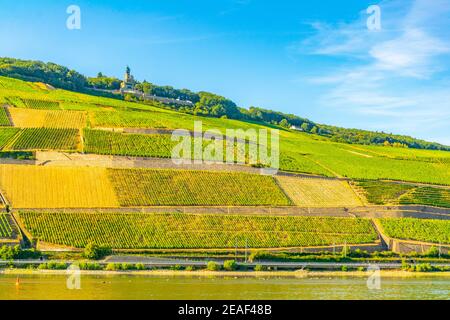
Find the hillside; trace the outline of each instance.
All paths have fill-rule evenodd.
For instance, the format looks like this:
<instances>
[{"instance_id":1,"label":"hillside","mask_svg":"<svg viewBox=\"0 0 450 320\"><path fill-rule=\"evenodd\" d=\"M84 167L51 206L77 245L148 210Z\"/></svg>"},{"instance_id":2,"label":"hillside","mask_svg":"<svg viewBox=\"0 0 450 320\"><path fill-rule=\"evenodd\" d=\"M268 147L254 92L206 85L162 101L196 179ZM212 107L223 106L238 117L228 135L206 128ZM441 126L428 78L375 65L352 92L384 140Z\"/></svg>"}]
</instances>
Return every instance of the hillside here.
<instances>
[{"instance_id":1,"label":"hillside","mask_svg":"<svg viewBox=\"0 0 450 320\"><path fill-rule=\"evenodd\" d=\"M92 153L107 155L138 156L168 158L173 145L167 130L181 129L194 130L194 121L202 121L202 130L219 129L224 134L226 129L259 129L272 127L252 122L197 116L165 109L156 103L152 105L129 102L94 96L58 89L53 89L38 83L30 83L10 78L0 77L0 102L3 106L3 125L0 129L0 144L2 153L10 155L16 152L34 152L38 150ZM301 173L307 173L331 177L345 177L353 179L385 179L446 185L450 185L450 152L348 144L335 142L326 137L280 128L280 170ZM145 134L143 129L154 130L159 134Z\"/></svg>"},{"instance_id":2,"label":"hillside","mask_svg":"<svg viewBox=\"0 0 450 320\"><path fill-rule=\"evenodd\" d=\"M247 109L236 105L232 100L213 93L205 92L193 92L187 89L176 89L170 86L159 86L145 81L136 83L135 88L146 94L164 98L184 100L190 101L189 105L182 105L170 103L161 106L185 113L196 115L256 122L268 125L274 125L286 128L294 127L301 131L329 138L333 141L354 144L389 146L408 148L450 151L450 147L438 143L425 141L407 136L381 132L376 132L358 129L350 129L316 123L310 120L294 115L252 106ZM104 76L101 72L95 77L86 77L74 70L52 63L44 63L40 61L21 60L10 58L0 58L0 76L10 77L28 81L47 83L55 87L80 92L122 99L122 96L105 92L105 90L118 90L121 82L118 78ZM127 94L124 99L139 101L136 97ZM140 101L154 105L153 101ZM92 89L102 89L100 91Z\"/></svg>"},{"instance_id":3,"label":"hillside","mask_svg":"<svg viewBox=\"0 0 450 320\"><path fill-rule=\"evenodd\" d=\"M389 236L400 239L436 242L435 236L427 237L419 230L424 225L432 229L435 223L386 220L393 213L383 205L400 206L394 214L425 218L446 217L449 206L450 152L342 143L332 138L259 122L202 116L171 110L158 103L145 103L125 101L54 88L43 83L0 77L0 203L3 213L0 220L0 243L18 243L19 228L29 243L52 250L60 246L76 251L92 243L120 250L229 250L237 246L274 250L313 247L334 250L336 245L383 250L377 225L371 219L375 213ZM203 132L213 128L225 134L226 129L280 129L280 172L273 176L261 175L258 166L250 166L250 143L245 138L232 143L232 155L236 156L239 148L245 147L243 163L188 164L178 165L170 159L176 142L171 137L172 129L194 130L196 121L201 121ZM448 223L439 223L439 237L448 242ZM215 141L203 140L201 152L207 150L212 143L227 144L226 139ZM193 152L183 155L184 159L213 160L205 155L203 159ZM417 205L433 210L430 214L421 212ZM224 158L214 159L220 163Z\"/></svg>"}]
</instances>

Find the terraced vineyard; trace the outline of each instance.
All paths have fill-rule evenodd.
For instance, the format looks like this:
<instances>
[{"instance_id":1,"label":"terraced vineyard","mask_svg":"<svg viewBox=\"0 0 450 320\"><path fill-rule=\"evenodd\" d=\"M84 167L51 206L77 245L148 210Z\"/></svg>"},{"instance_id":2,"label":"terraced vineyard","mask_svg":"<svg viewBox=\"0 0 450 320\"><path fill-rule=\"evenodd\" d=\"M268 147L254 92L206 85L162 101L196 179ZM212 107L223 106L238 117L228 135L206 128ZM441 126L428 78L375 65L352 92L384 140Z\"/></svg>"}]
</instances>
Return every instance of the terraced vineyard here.
<instances>
[{"instance_id":1,"label":"terraced vineyard","mask_svg":"<svg viewBox=\"0 0 450 320\"><path fill-rule=\"evenodd\" d=\"M34 90L33 89L32 85L30 83L23 81L17 79L0 76L0 90L2 90L6 92L12 90L19 90L23 92L26 92Z\"/></svg>"},{"instance_id":2,"label":"terraced vineyard","mask_svg":"<svg viewBox=\"0 0 450 320\"><path fill-rule=\"evenodd\" d=\"M117 127L121 128L125 127L138 128L171 128L173 129L180 128L165 120L167 116L171 119L176 120L177 115L168 115L164 113L150 113L138 112L107 111L103 112L96 112L91 115L93 127Z\"/></svg>"},{"instance_id":3,"label":"terraced vineyard","mask_svg":"<svg viewBox=\"0 0 450 320\"><path fill-rule=\"evenodd\" d=\"M322 157L318 154L314 155L313 158L344 177L359 179L384 179L399 180L409 182L419 182L450 185L450 163L431 163L426 161L416 160L393 160L380 157L367 158L363 157L351 157L350 159L348 155L340 155L338 150L335 150ZM435 172L441 172L438 174Z\"/></svg>"},{"instance_id":4,"label":"terraced vineyard","mask_svg":"<svg viewBox=\"0 0 450 320\"><path fill-rule=\"evenodd\" d=\"M450 190L428 187L419 187L421 188L416 188L400 197L399 204L415 204L435 206L442 207L450 208Z\"/></svg>"},{"instance_id":5,"label":"terraced vineyard","mask_svg":"<svg viewBox=\"0 0 450 320\"><path fill-rule=\"evenodd\" d=\"M220 119L208 117L197 117L183 113L179 113L162 109L153 108L152 112L142 112L141 107L136 105L129 105L126 111L118 110L103 111L99 110L95 112L90 112L91 123L92 127L135 128L171 129L185 129L190 131L194 131L194 121L202 121L202 130L215 129L221 130L224 135L226 129L252 129L265 128L260 125L229 119Z\"/></svg>"},{"instance_id":6,"label":"terraced vineyard","mask_svg":"<svg viewBox=\"0 0 450 320\"><path fill-rule=\"evenodd\" d=\"M0 188L11 204L13 208L84 208L117 207L119 206L114 190L108 178L106 169L102 168L66 167L53 167L37 166L15 165L0 165Z\"/></svg>"},{"instance_id":7,"label":"terraced vineyard","mask_svg":"<svg viewBox=\"0 0 450 320\"><path fill-rule=\"evenodd\" d=\"M289 151L284 149L280 156L280 169L284 171L291 172L309 173L323 176L328 177L335 177L335 174L321 166L301 153Z\"/></svg>"},{"instance_id":8,"label":"terraced vineyard","mask_svg":"<svg viewBox=\"0 0 450 320\"><path fill-rule=\"evenodd\" d=\"M171 170L129 169L108 169L110 178L118 196L120 204L124 206L179 205L239 205L243 206L262 205L291 205L290 201L277 185L273 177L241 173Z\"/></svg>"},{"instance_id":9,"label":"terraced vineyard","mask_svg":"<svg viewBox=\"0 0 450 320\"><path fill-rule=\"evenodd\" d=\"M277 185L273 177L250 174L219 172L172 170L128 169L108 169L104 168L8 165L0 165L0 187L14 208L87 208L143 206L150 206L171 205L175 206L190 205L215 205L219 206L234 205L250 206L267 205L291 205L290 201ZM65 186L60 188L54 186Z\"/></svg>"},{"instance_id":10,"label":"terraced vineyard","mask_svg":"<svg viewBox=\"0 0 450 320\"><path fill-rule=\"evenodd\" d=\"M307 207L354 207L364 205L356 195L347 182L343 181L317 178L311 178L284 176L277 176L277 180L282 188L293 201L295 205Z\"/></svg>"},{"instance_id":11,"label":"terraced vineyard","mask_svg":"<svg viewBox=\"0 0 450 320\"><path fill-rule=\"evenodd\" d=\"M32 109L52 110L60 110L59 103L59 102L45 100L33 99L22 99L26 107Z\"/></svg>"},{"instance_id":12,"label":"terraced vineyard","mask_svg":"<svg viewBox=\"0 0 450 320\"><path fill-rule=\"evenodd\" d=\"M358 181L354 182L355 185L359 190L362 195L366 197L370 204L375 204L379 205L392 204L398 204L400 196L415 188L413 185L403 184L399 184L386 182L376 181L368 181Z\"/></svg>"},{"instance_id":13,"label":"terraced vineyard","mask_svg":"<svg viewBox=\"0 0 450 320\"><path fill-rule=\"evenodd\" d=\"M16 108L9 108L15 126L23 128L69 128L80 129L86 126L86 113L84 112L57 110L40 110Z\"/></svg>"},{"instance_id":14,"label":"terraced vineyard","mask_svg":"<svg viewBox=\"0 0 450 320\"><path fill-rule=\"evenodd\" d=\"M0 128L0 149L2 149L20 130L16 128Z\"/></svg>"},{"instance_id":15,"label":"terraced vineyard","mask_svg":"<svg viewBox=\"0 0 450 320\"><path fill-rule=\"evenodd\" d=\"M80 139L79 136L79 130L75 129L40 128L28 128L23 130L9 148L12 150L76 150Z\"/></svg>"},{"instance_id":16,"label":"terraced vineyard","mask_svg":"<svg viewBox=\"0 0 450 320\"><path fill-rule=\"evenodd\" d=\"M446 244L450 244L450 220L431 220L425 219L403 218L399 219L389 218L379 219L386 235L393 238L407 240L413 240L427 242Z\"/></svg>"},{"instance_id":17,"label":"terraced vineyard","mask_svg":"<svg viewBox=\"0 0 450 320\"><path fill-rule=\"evenodd\" d=\"M22 108L10 107L9 110L15 126L23 128L35 128L44 127L46 111L38 110L31 110Z\"/></svg>"},{"instance_id":18,"label":"terraced vineyard","mask_svg":"<svg viewBox=\"0 0 450 320\"><path fill-rule=\"evenodd\" d=\"M375 146L350 145L331 141L327 137L286 130L280 130L280 169L289 171L365 180L377 180L382 179L450 185L450 152ZM193 130L195 121L202 121L203 130L218 129L225 133L225 129L270 129L272 125L227 119L197 116L164 109L161 104L155 102L150 105L129 102L50 88L42 84L29 83L18 80L0 77L0 103L18 107L32 112L31 108L51 110L59 109L84 111L88 113L91 127L122 128L156 128ZM92 152L111 153L122 153L123 150L112 150L99 142L99 146L90 146ZM156 150L146 146L144 154L167 156L167 149ZM129 154L139 154L136 147L130 147L127 142L123 149ZM60 123L57 118L54 123Z\"/></svg>"},{"instance_id":19,"label":"terraced vineyard","mask_svg":"<svg viewBox=\"0 0 450 320\"><path fill-rule=\"evenodd\" d=\"M85 112L90 111L98 111L104 109L110 110L109 109L110 107L103 106L99 106L94 104L83 103L77 102L72 102L68 101L66 102L61 102L60 106L62 110L71 111L81 111Z\"/></svg>"},{"instance_id":20,"label":"terraced vineyard","mask_svg":"<svg viewBox=\"0 0 450 320\"><path fill-rule=\"evenodd\" d=\"M7 114L6 109L5 107L0 106L0 127L3 126L11 126L11 124Z\"/></svg>"},{"instance_id":21,"label":"terraced vineyard","mask_svg":"<svg viewBox=\"0 0 450 320\"><path fill-rule=\"evenodd\" d=\"M380 205L398 204L411 205L425 205L450 208L450 190L441 188L415 186L410 184L402 184L389 182L371 181L359 181L354 183L360 190L361 194L365 195L370 203Z\"/></svg>"},{"instance_id":22,"label":"terraced vineyard","mask_svg":"<svg viewBox=\"0 0 450 320\"><path fill-rule=\"evenodd\" d=\"M136 156L149 157L170 158L172 147L175 143L171 141L171 136L167 135L151 134L152 135L136 134L126 134L107 131L84 129L84 151L88 153L104 154L109 155L115 155Z\"/></svg>"},{"instance_id":23,"label":"terraced vineyard","mask_svg":"<svg viewBox=\"0 0 450 320\"><path fill-rule=\"evenodd\" d=\"M369 220L350 218L290 217L203 215L180 214L110 213L39 213L21 212L18 217L35 238L45 242L81 248L85 247L89 242L121 249L184 249L207 248L233 248L237 246L241 248L247 244L249 248L272 248L342 244L349 244L372 243L378 238Z\"/></svg>"},{"instance_id":24,"label":"terraced vineyard","mask_svg":"<svg viewBox=\"0 0 450 320\"><path fill-rule=\"evenodd\" d=\"M85 112L69 111L47 111L45 122L45 127L54 128L70 128L81 129L86 126L87 115Z\"/></svg>"},{"instance_id":25,"label":"terraced vineyard","mask_svg":"<svg viewBox=\"0 0 450 320\"><path fill-rule=\"evenodd\" d=\"M177 141L172 141L172 135L168 134L136 134L115 132L103 130L98 130L84 129L84 152L91 153L109 155L114 155L146 157L168 158L172 157L172 150L181 142ZM215 141L203 140L202 147L203 152L200 157L195 155L194 150L194 138L190 138L191 142L190 150L191 154L180 154L181 158L196 159L203 157L204 161L226 162L227 141L223 141L223 145L222 152L217 154L214 152L205 152L209 146L213 147L217 142L216 146L220 146L221 141ZM242 141L234 142L232 155L235 157L229 161L234 162L239 161L249 163L249 144ZM238 159L238 151L242 155L242 159Z\"/></svg>"},{"instance_id":26,"label":"terraced vineyard","mask_svg":"<svg viewBox=\"0 0 450 320\"><path fill-rule=\"evenodd\" d=\"M8 238L12 238L13 236L13 230L9 222L8 218L8 214L0 213L0 238L6 239Z\"/></svg>"},{"instance_id":27,"label":"terraced vineyard","mask_svg":"<svg viewBox=\"0 0 450 320\"><path fill-rule=\"evenodd\" d=\"M10 96L9 97L5 97L5 102L7 103L11 106L21 108L25 108L27 107L23 100L20 97Z\"/></svg>"}]
</instances>

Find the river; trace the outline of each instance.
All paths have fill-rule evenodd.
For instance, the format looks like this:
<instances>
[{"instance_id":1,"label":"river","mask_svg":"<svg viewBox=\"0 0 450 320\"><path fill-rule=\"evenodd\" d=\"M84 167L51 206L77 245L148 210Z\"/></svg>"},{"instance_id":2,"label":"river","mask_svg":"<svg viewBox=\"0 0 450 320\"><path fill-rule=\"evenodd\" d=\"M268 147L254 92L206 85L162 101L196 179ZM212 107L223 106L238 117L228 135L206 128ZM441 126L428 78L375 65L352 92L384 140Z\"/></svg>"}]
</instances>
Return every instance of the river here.
<instances>
[{"instance_id":1,"label":"river","mask_svg":"<svg viewBox=\"0 0 450 320\"><path fill-rule=\"evenodd\" d=\"M381 282L381 289L368 289L365 277L309 277L305 278L285 277L269 277L265 278L251 277L216 277L194 276L154 276L132 275L81 275L80 290L68 290L66 283L66 275L20 275L18 285L16 275L1 274L0 279L0 299L124 299L128 300L141 299L174 299L191 300L214 299L249 299L253 300L264 299L421 299L450 299L450 278L431 277L383 278Z\"/></svg>"}]
</instances>

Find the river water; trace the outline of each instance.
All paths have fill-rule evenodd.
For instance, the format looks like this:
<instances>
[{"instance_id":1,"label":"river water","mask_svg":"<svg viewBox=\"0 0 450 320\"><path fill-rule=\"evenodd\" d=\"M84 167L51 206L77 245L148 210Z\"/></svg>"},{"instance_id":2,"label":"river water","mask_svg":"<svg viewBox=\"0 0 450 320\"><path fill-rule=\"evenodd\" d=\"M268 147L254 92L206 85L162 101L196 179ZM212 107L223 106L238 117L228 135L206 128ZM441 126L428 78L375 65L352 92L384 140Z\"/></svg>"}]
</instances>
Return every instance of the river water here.
<instances>
[{"instance_id":1,"label":"river water","mask_svg":"<svg viewBox=\"0 0 450 320\"><path fill-rule=\"evenodd\" d=\"M429 277L403 278L381 278L381 289L368 289L365 277L310 277L306 278L284 277L270 277L266 278L246 277L168 276L116 275L82 275L80 280L81 290L67 290L67 277L63 275L21 275L17 284L17 275L0 275L0 299L124 299L128 300L139 299L178 299L187 300L220 299L256 300L261 299L421 299L450 299L450 278Z\"/></svg>"}]
</instances>

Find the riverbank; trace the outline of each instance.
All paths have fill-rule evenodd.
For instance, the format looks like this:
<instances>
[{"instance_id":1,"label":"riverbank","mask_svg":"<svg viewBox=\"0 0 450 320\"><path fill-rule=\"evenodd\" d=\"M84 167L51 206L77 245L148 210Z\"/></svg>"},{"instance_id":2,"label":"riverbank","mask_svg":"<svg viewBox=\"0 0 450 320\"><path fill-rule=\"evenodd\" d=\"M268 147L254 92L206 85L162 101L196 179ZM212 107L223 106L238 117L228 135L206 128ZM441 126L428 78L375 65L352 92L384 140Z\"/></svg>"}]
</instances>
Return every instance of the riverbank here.
<instances>
[{"instance_id":1,"label":"riverbank","mask_svg":"<svg viewBox=\"0 0 450 320\"><path fill-rule=\"evenodd\" d=\"M192 271L160 270L140 270L116 271L94 270L80 270L81 275L125 275L148 276L161 276L174 277L178 276L189 277L294 277L298 278L315 277L366 277L373 273L366 271L309 271L305 270L287 271L212 271L202 270ZM379 270L381 277L397 278L416 277L441 277L450 278L450 272L411 272L399 270ZM24 269L1 269L0 275L4 274L9 275L67 275L68 270L46 270Z\"/></svg>"}]
</instances>

